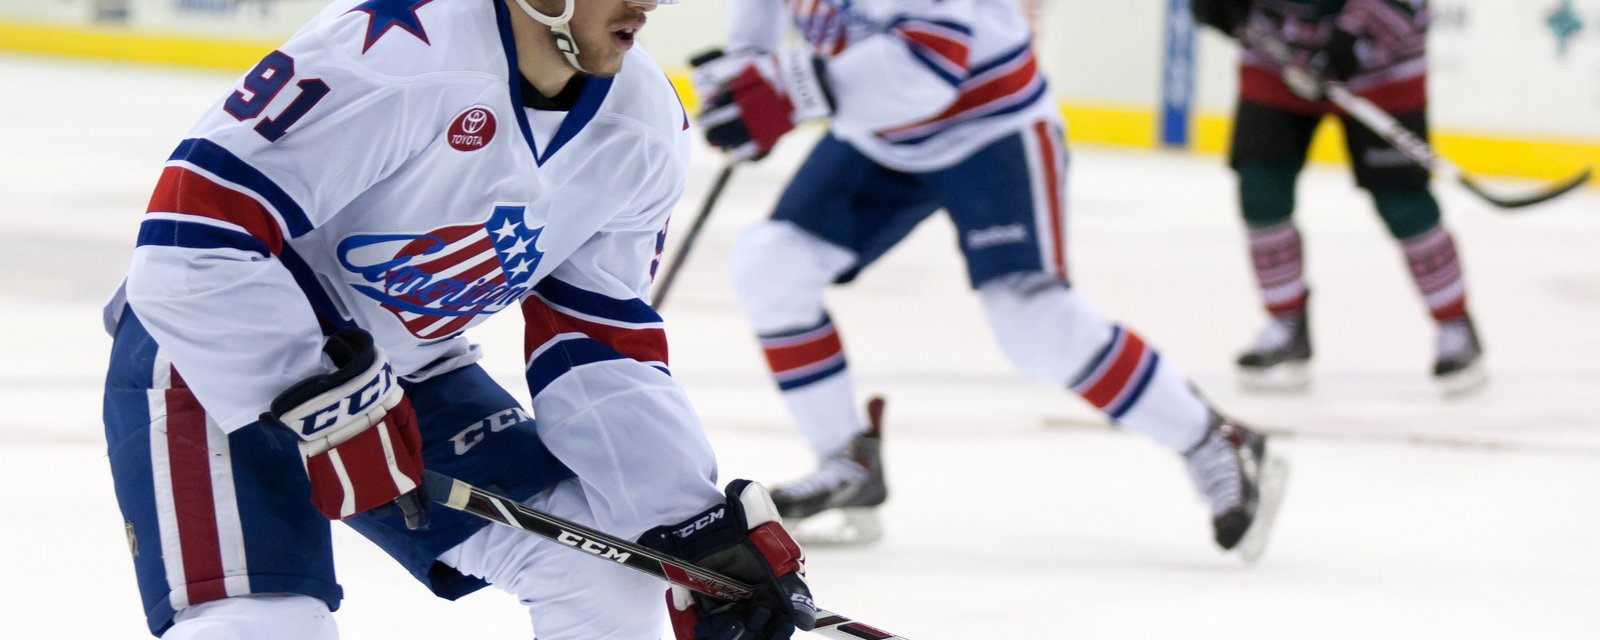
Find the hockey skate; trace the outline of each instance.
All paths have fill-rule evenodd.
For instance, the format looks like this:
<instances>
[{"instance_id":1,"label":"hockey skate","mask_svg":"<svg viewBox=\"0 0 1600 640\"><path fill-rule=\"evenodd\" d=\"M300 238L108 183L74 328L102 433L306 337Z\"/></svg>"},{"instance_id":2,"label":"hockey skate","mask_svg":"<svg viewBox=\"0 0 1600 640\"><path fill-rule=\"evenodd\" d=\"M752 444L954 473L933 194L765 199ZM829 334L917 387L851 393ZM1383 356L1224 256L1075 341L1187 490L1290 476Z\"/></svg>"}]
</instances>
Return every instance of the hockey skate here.
<instances>
[{"instance_id":1,"label":"hockey skate","mask_svg":"<svg viewBox=\"0 0 1600 640\"><path fill-rule=\"evenodd\" d=\"M1263 553L1280 504L1288 472L1287 461L1268 453L1267 438L1214 414L1205 438L1184 454L1188 469L1197 489L1211 504L1215 541L1225 551L1235 552L1247 562L1255 562Z\"/></svg>"},{"instance_id":2,"label":"hockey skate","mask_svg":"<svg viewBox=\"0 0 1600 640\"><path fill-rule=\"evenodd\" d=\"M885 401L880 396L868 401L868 430L854 438L847 449L823 460L818 469L804 478L773 487L771 496L793 537L802 544L823 545L858 544L873 542L881 538L882 530L877 511L887 497L881 454L881 424Z\"/></svg>"},{"instance_id":3,"label":"hockey skate","mask_svg":"<svg viewBox=\"0 0 1600 640\"><path fill-rule=\"evenodd\" d=\"M1279 391L1296 391L1306 389L1310 383L1309 365L1312 354L1308 321L1309 296L1305 304L1296 312L1272 318L1249 350L1239 356L1237 362L1240 384L1248 389Z\"/></svg>"},{"instance_id":4,"label":"hockey skate","mask_svg":"<svg viewBox=\"0 0 1600 640\"><path fill-rule=\"evenodd\" d=\"M1434 365L1433 376L1447 395L1460 395L1476 391L1487 382L1487 375L1482 362L1483 350L1470 317L1465 317L1460 320L1444 323L1439 327L1438 357Z\"/></svg>"}]
</instances>

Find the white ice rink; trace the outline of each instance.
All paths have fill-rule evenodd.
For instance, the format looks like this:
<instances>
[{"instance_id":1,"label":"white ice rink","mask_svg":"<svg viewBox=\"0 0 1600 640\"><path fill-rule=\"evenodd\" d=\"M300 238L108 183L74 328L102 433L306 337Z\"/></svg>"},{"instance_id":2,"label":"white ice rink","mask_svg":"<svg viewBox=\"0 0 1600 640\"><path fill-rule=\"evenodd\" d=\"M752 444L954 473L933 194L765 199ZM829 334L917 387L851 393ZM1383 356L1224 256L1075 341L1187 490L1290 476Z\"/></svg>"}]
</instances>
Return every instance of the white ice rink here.
<instances>
[{"instance_id":1,"label":"white ice rink","mask_svg":"<svg viewBox=\"0 0 1600 640\"><path fill-rule=\"evenodd\" d=\"M1429 385L1433 333L1397 251L1365 198L1340 168L1315 168L1301 182L1299 221L1307 240L1317 354L1314 390L1295 396L1251 396L1234 388L1229 362L1261 321L1227 171L1217 158L1079 147L1071 166L1071 264L1076 283L1110 315L1138 328L1224 409L1275 433L1294 467L1275 537L1260 565L1246 567L1212 549L1206 515L1173 454L1112 429L1063 389L1021 381L1002 359L967 288L949 224L937 217L831 303L864 390L889 395L886 460L892 490L883 542L865 549L811 549L812 585L821 605L919 640L1021 638L1600 638L1600 486L1600 190L1591 189L1539 209L1505 216L1445 184L1437 187L1467 264L1471 304L1488 350L1492 386L1475 397L1447 401ZM233 80L226 75L0 56L0 480L0 638L147 638L100 433L100 385L110 341L100 328L99 306L125 269L141 214L164 159L190 124ZM732 300L724 263L738 230L763 216L807 144L794 139L771 160L738 171L666 310L675 374L695 397L727 477L785 478L810 467ZM528 638L526 615L510 597L486 591L454 604L434 599L358 536L340 528L335 542L347 598L338 616L346 638L406 640ZM522 396L519 320L507 313L480 331L489 371ZM717 166L710 153L699 153L676 228L685 231Z\"/></svg>"}]
</instances>

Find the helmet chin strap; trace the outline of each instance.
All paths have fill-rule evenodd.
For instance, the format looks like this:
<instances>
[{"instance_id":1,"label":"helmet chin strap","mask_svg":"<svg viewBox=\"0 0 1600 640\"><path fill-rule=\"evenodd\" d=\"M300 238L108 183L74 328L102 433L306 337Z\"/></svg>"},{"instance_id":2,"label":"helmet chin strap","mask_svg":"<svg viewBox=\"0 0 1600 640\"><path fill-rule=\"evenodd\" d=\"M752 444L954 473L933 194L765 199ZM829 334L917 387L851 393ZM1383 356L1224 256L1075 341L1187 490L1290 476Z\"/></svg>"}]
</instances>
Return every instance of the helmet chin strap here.
<instances>
[{"instance_id":1,"label":"helmet chin strap","mask_svg":"<svg viewBox=\"0 0 1600 640\"><path fill-rule=\"evenodd\" d=\"M550 16L541 12L534 8L525 0L515 0L524 12L536 21L548 27L557 49L562 53L569 65L580 72L587 73L580 63L578 58L579 52L576 41L571 32L568 24L573 16L576 0L563 0L564 8L560 16Z\"/></svg>"}]
</instances>

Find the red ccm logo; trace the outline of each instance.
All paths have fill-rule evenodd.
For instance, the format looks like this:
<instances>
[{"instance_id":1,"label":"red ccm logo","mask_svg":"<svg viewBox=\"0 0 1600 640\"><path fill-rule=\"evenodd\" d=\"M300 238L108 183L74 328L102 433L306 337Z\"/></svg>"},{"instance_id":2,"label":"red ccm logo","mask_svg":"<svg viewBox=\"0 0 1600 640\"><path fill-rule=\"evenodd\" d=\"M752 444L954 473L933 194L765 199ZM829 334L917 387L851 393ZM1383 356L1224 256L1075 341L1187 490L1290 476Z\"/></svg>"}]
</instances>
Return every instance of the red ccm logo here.
<instances>
[{"instance_id":1,"label":"red ccm logo","mask_svg":"<svg viewBox=\"0 0 1600 640\"><path fill-rule=\"evenodd\" d=\"M464 111L455 118L446 134L448 144L457 151L468 152L483 148L492 141L497 128L495 115L486 107L474 106Z\"/></svg>"}]
</instances>

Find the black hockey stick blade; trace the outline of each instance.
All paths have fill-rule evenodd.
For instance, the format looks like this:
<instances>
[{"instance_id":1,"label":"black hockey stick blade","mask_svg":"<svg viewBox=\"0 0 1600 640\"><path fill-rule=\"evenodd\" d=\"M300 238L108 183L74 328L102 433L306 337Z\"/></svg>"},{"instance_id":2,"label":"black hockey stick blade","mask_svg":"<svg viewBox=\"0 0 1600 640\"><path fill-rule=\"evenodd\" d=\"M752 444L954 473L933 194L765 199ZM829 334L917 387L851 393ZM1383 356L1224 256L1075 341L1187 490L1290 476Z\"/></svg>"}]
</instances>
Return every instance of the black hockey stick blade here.
<instances>
[{"instance_id":1,"label":"black hockey stick blade","mask_svg":"<svg viewBox=\"0 0 1600 640\"><path fill-rule=\"evenodd\" d=\"M1520 198L1509 198L1491 193L1473 178L1463 173L1459 175L1459 182L1469 191L1488 202L1503 209L1517 209L1546 202L1566 194L1582 186L1591 179L1593 168L1587 167L1577 174L1565 180L1547 186L1539 191Z\"/></svg>"},{"instance_id":2,"label":"black hockey stick blade","mask_svg":"<svg viewBox=\"0 0 1600 640\"><path fill-rule=\"evenodd\" d=\"M599 558L651 575L668 582L719 599L737 601L752 597L755 588L742 582L668 555L526 506L507 497L486 491L437 472L424 470L424 488L431 501L499 524L516 528L565 545ZM819 608L813 632L825 637L846 640L909 640L900 636L885 632L829 611Z\"/></svg>"}]
</instances>

